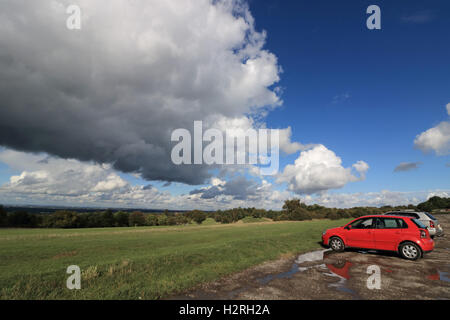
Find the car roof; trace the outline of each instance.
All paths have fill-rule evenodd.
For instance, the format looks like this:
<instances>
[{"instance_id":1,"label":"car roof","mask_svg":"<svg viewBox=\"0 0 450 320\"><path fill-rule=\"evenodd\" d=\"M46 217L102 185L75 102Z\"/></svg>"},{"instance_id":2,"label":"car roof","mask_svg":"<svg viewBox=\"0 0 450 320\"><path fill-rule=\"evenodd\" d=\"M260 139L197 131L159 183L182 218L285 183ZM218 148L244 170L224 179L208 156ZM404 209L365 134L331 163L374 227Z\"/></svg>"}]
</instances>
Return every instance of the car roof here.
<instances>
[{"instance_id":1,"label":"car roof","mask_svg":"<svg viewBox=\"0 0 450 320\"><path fill-rule=\"evenodd\" d=\"M374 218L376 217L381 218L379 217L388 218L410 218L411 220L411 217L403 216L392 215L382 214L379 214L375 215L370 215L362 216L358 218L355 219L364 218Z\"/></svg>"},{"instance_id":2,"label":"car roof","mask_svg":"<svg viewBox=\"0 0 450 320\"><path fill-rule=\"evenodd\" d=\"M382 214L384 215L391 215L389 214L395 215L410 214L414 214L418 215L421 219L432 219L425 213L427 212L417 211L392 211L388 212Z\"/></svg>"}]
</instances>

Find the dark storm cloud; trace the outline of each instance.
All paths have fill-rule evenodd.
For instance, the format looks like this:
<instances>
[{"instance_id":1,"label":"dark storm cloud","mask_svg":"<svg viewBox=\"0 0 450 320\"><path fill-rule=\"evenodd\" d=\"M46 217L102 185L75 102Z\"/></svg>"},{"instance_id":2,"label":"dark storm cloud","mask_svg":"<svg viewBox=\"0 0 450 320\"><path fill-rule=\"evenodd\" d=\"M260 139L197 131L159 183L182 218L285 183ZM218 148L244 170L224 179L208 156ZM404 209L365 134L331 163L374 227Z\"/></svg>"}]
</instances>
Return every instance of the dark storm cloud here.
<instances>
[{"instance_id":1,"label":"dark storm cloud","mask_svg":"<svg viewBox=\"0 0 450 320\"><path fill-rule=\"evenodd\" d=\"M241 116L252 108L278 103L278 97L267 88L278 80L278 69L275 56L261 49L265 37L253 30L252 24L238 19L233 8L217 5L217 19L209 20L211 2L199 0L191 11L185 10L180 2L129 1L75 1L81 5L84 16L82 31L71 31L66 28L66 7L74 1L44 1L4 0L0 3L1 20L0 29L0 145L25 152L44 152L58 157L112 164L119 171L140 173L144 179L202 184L209 175L207 166L175 166L170 157L173 145L170 141L171 132L178 128L192 129L194 120ZM254 63L251 70L242 62L245 55ZM177 13L167 9L181 6ZM229 33L218 32L226 26Z\"/></svg>"}]
</instances>

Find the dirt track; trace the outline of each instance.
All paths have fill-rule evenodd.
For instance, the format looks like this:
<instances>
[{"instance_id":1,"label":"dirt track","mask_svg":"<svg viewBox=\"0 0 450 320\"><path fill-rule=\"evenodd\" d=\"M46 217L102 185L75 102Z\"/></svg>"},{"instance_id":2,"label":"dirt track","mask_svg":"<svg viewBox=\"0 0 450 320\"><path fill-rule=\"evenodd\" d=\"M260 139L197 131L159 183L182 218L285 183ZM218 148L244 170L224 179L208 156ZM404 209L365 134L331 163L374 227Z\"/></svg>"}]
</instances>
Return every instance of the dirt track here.
<instances>
[{"instance_id":1,"label":"dirt track","mask_svg":"<svg viewBox=\"0 0 450 320\"><path fill-rule=\"evenodd\" d=\"M285 258L260 265L212 283L207 284L172 299L284 299L450 299L450 241L448 233L450 229L450 214L437 216L447 235L435 239L436 245L435 250L418 261L408 261L400 258L394 253L381 253L373 251L366 252L355 250L336 253L324 248L320 250L303 254L293 258ZM381 273L381 284L380 289L368 289L367 280L371 275L367 273L368 267L373 265L378 266Z\"/></svg>"}]
</instances>

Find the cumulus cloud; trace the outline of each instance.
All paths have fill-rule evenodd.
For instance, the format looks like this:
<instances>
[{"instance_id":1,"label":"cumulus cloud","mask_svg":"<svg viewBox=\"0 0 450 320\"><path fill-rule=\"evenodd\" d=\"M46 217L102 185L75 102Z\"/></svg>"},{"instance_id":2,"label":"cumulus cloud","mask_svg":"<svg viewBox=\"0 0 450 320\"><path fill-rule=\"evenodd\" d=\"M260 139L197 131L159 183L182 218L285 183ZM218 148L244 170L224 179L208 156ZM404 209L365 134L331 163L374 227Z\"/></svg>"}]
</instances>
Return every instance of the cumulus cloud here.
<instances>
[{"instance_id":1,"label":"cumulus cloud","mask_svg":"<svg viewBox=\"0 0 450 320\"><path fill-rule=\"evenodd\" d=\"M155 209L192 209L213 210L240 207L254 207L280 210L284 201L295 196L290 192L277 190L269 181L249 180L241 176L236 176L228 181L215 177L211 178L209 186L196 190L190 194L172 195L168 191L163 192L147 184L133 186L121 179L110 166L82 162L75 160L60 159L42 154L36 155L8 150L2 150L0 154L0 161L6 164L13 170L19 172L10 178L10 181L0 186L0 203L17 204L64 205L106 207L150 208ZM379 192L359 193L334 193L330 192L311 195L306 194L302 195L302 201L308 204L318 204L330 207L376 206L391 205L417 204L424 201L433 196L450 197L450 190L438 190L407 192L400 192L384 190ZM110 181L122 181L118 185ZM361 162L361 169L366 168ZM97 186L105 186L95 190Z\"/></svg>"},{"instance_id":2,"label":"cumulus cloud","mask_svg":"<svg viewBox=\"0 0 450 320\"><path fill-rule=\"evenodd\" d=\"M117 173L111 166L85 162L71 159L62 159L42 154L33 154L18 152L10 150L1 150L0 155L0 161L18 173L11 176L10 181L0 186L0 203L9 204L26 204L78 206L147 208L156 209L195 209L212 210L239 207L261 207L271 209L280 209L284 201L291 196L289 192L275 190L271 184L264 180L249 180L239 175L227 181L212 176L209 187L195 190L189 194L174 195L167 191L161 191L149 184L137 185L132 185L121 177Z\"/></svg>"},{"instance_id":3,"label":"cumulus cloud","mask_svg":"<svg viewBox=\"0 0 450 320\"><path fill-rule=\"evenodd\" d=\"M177 128L192 129L194 119L211 123L218 119L239 118L245 114L258 116L281 104L277 89L271 89L279 80L280 69L276 56L263 48L266 34L255 30L254 21L247 7L241 1L179 0L158 1L154 0L117 1L65 0L45 1L3 0L0 4L2 19L0 26L0 102L0 145L27 152L44 152L61 158L112 164L115 169L125 172L139 173L144 179L200 184L210 177L209 166L175 166L170 159L170 133ZM78 4L82 9L82 30L71 31L66 28L66 9L69 4ZM98 191L122 186L112 177L108 182L96 186Z\"/></svg>"},{"instance_id":4,"label":"cumulus cloud","mask_svg":"<svg viewBox=\"0 0 450 320\"><path fill-rule=\"evenodd\" d=\"M128 183L119 176L107 165L100 165L92 163L83 163L72 159L68 160L60 159L43 155L36 155L23 153L10 150L5 150L0 153L0 161L6 164L13 169L22 173L10 176L10 182L0 187L2 191L10 193L25 194L40 194L48 197L61 195L68 196L78 196L98 193L101 192L109 192L121 189L121 191L129 187Z\"/></svg>"},{"instance_id":5,"label":"cumulus cloud","mask_svg":"<svg viewBox=\"0 0 450 320\"><path fill-rule=\"evenodd\" d=\"M438 156L446 155L450 154L450 121L443 121L436 126L427 130L424 132L416 136L414 143L415 147L425 152L434 151ZM446 107L446 111L450 117L450 103Z\"/></svg>"},{"instance_id":6,"label":"cumulus cloud","mask_svg":"<svg viewBox=\"0 0 450 320\"><path fill-rule=\"evenodd\" d=\"M419 167L422 163L420 162L402 162L397 166L395 167L394 172L410 171L411 170L418 169Z\"/></svg>"},{"instance_id":7,"label":"cumulus cloud","mask_svg":"<svg viewBox=\"0 0 450 320\"><path fill-rule=\"evenodd\" d=\"M301 150L304 150L311 147L313 145L304 145L298 142L295 142L291 141L292 131L291 127L287 127L289 128L279 130L279 142L280 150L281 150L287 154L292 154L297 152Z\"/></svg>"},{"instance_id":8,"label":"cumulus cloud","mask_svg":"<svg viewBox=\"0 0 450 320\"><path fill-rule=\"evenodd\" d=\"M308 204L317 204L329 207L345 208L356 207L363 207L368 206L379 207L388 205L393 206L407 205L410 204L416 205L427 200L433 196L450 197L450 191L441 190L431 191L424 191L402 192L386 190L383 190L378 192L358 193L326 193L315 196L308 195L303 197L301 200Z\"/></svg>"},{"instance_id":9,"label":"cumulus cloud","mask_svg":"<svg viewBox=\"0 0 450 320\"><path fill-rule=\"evenodd\" d=\"M293 165L287 165L284 170L277 178L278 183L287 182L289 190L299 194L312 194L322 192L331 189L336 189L341 188L350 182L354 182L364 180L366 172L369 168L368 164L363 161L359 161L352 166L355 171L359 174L359 177L354 175L351 168L344 168L342 165L342 160L332 151L322 145L318 145L307 151L302 151L299 157Z\"/></svg>"}]
</instances>

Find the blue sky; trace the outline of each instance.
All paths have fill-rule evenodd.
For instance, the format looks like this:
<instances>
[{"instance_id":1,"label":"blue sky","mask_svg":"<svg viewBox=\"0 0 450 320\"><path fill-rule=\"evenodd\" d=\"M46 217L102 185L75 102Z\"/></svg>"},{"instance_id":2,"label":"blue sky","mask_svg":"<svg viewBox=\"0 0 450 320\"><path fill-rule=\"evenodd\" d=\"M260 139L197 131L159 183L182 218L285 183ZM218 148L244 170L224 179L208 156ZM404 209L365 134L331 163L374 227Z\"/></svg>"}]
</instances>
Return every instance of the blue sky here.
<instances>
[{"instance_id":1,"label":"blue sky","mask_svg":"<svg viewBox=\"0 0 450 320\"><path fill-rule=\"evenodd\" d=\"M11 50L4 54L17 62L17 69L0 74L3 83L12 85L1 90L0 131L4 138L0 140L0 203L22 203L124 206L167 208L220 208L224 206L259 206L278 209L286 198L299 197L310 203L338 206L398 204L424 201L429 195L450 195L450 136L449 111L445 108L450 102L450 26L448 1L295 1L249 0L247 12L235 1L221 7L215 2L202 0L187 8L175 0L167 10L163 1L138 2L143 8L125 8L132 14L123 16L124 4L118 1L108 13L102 12L100 4L83 4L92 17L86 23L88 31L80 30L74 43L64 28L57 29L66 12L53 11L53 22L36 26L45 35L42 46L32 41L24 45L5 36L0 42ZM168 127L179 127L208 116L219 115L225 119L246 119L249 100L262 101L258 108L281 101L263 120L268 129L292 129L291 143L324 145L326 151L315 165L341 159L343 165L331 168L323 175L340 176L341 184L325 179L325 186L309 189L294 181L296 177L309 177L308 166L295 168L295 176L283 171L298 159L306 160L306 149L282 155L280 173L286 178L252 176L249 172L242 173L246 180L235 180L232 171L223 175L197 167L176 167L169 165L161 150L167 150L168 139L160 133ZM238 46L251 49L250 60L259 62L259 77L247 78L243 65L230 63ZM368 30L366 8L374 3L381 8L381 30ZM19 74L28 63L29 70L37 70L47 87L39 86L30 76ZM370 167L349 177L342 172L362 160ZM231 80L248 79L241 86L221 95L222 86ZM39 54L26 58L24 53L51 50L55 60L38 60ZM35 37L12 20L12 30L23 39ZM32 8L23 8L22 16L31 21L43 21ZM206 74L203 85L191 85L199 74ZM402 163L418 168L405 171L393 171ZM95 70L103 77L89 78L85 70ZM117 22L117 15L121 16L123 24L102 23L108 19ZM214 19L208 19L212 7L218 10ZM324 177L312 174L312 185ZM206 192L217 191L217 196L207 199ZM41 162L48 155L55 158L48 163ZM13 10L6 0L3 11ZM21 85L13 86L15 79L21 79ZM72 124L79 120L79 126L74 130ZM63 159L76 159L79 163L68 162ZM125 23L134 20L142 19L141 23ZM130 43L127 34L135 34ZM97 61L97 65L89 65L87 61ZM273 90L277 97L266 95ZM88 24L98 22L97 29ZM223 101L230 97L231 105ZM136 169L140 175L130 173Z\"/></svg>"},{"instance_id":2,"label":"blue sky","mask_svg":"<svg viewBox=\"0 0 450 320\"><path fill-rule=\"evenodd\" d=\"M450 4L444 1L395 1L349 1L341 2L319 1L250 1L250 7L258 26L268 32L267 47L276 54L283 69L282 80L284 106L270 114L267 122L274 127L292 125L294 138L305 143L312 142L322 143L336 152L349 164L363 158L371 167L364 182L347 185L341 192L371 191L390 189L408 191L449 187L450 171L445 166L450 157L437 157L432 154L425 155L419 150L414 149L413 141L416 135L448 117L444 106L450 101L450 32L450 21L447 14ZM371 4L379 4L382 14L382 30L368 30L365 25L366 19L365 9ZM401 162L417 162L424 162L419 170L408 172L394 173L394 168ZM419 22L409 21L407 17L418 17Z\"/></svg>"}]
</instances>

